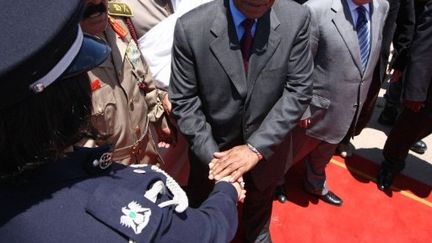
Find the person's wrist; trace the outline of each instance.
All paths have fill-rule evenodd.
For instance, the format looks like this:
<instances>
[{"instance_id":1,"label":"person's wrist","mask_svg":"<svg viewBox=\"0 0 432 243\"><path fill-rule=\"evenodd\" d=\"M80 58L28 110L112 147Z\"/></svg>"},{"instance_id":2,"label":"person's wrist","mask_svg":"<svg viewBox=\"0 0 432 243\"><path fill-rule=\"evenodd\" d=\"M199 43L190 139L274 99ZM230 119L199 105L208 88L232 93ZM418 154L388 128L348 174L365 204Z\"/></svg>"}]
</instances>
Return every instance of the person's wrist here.
<instances>
[{"instance_id":1,"label":"person's wrist","mask_svg":"<svg viewBox=\"0 0 432 243\"><path fill-rule=\"evenodd\" d=\"M244 191L245 184L242 180L242 182L238 181L233 182L231 183L232 185L235 189L237 193L238 199L240 199L242 191L243 189Z\"/></svg>"},{"instance_id":2,"label":"person's wrist","mask_svg":"<svg viewBox=\"0 0 432 243\"><path fill-rule=\"evenodd\" d=\"M259 161L263 159L263 157L261 153L252 145L248 143L247 145L249 149L257 155Z\"/></svg>"}]
</instances>

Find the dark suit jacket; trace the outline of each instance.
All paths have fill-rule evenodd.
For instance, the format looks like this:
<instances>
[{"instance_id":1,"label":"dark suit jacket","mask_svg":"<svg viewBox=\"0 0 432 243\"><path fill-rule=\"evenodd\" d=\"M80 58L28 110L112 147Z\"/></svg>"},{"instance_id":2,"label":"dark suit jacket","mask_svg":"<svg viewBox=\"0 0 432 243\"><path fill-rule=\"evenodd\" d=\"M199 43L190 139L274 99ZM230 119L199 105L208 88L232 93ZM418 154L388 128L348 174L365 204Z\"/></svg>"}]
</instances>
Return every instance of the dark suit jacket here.
<instances>
[{"instance_id":1,"label":"dark suit jacket","mask_svg":"<svg viewBox=\"0 0 432 243\"><path fill-rule=\"evenodd\" d=\"M256 183L261 189L275 182L283 173L288 154L289 148L278 149L278 145L286 138L288 133L296 124L311 99L311 87L312 59L309 46L309 15L304 7L292 1L277 0L271 10L258 20L247 77L244 70L240 48L229 11L229 1L217 0L203 5L183 16L177 22L174 37L172 72L172 78L169 89L169 96L173 105L173 111L181 131L188 139L193 153L203 163L210 163L213 153L240 144L250 143L259 150L267 161L261 161L251 172Z\"/></svg>"},{"instance_id":2,"label":"dark suit jacket","mask_svg":"<svg viewBox=\"0 0 432 243\"><path fill-rule=\"evenodd\" d=\"M383 30L382 44L380 58L375 68L372 82L368 92L368 95L359 117L355 131L355 135L358 135L368 123L373 112L378 95L385 77L390 51L390 46L393 41L394 52L395 51L392 58L391 67L397 70L403 71L406 65L408 50L411 44L414 35L415 27L415 21L414 0L388 0L389 4L389 10Z\"/></svg>"},{"instance_id":3,"label":"dark suit jacket","mask_svg":"<svg viewBox=\"0 0 432 243\"><path fill-rule=\"evenodd\" d=\"M404 91L404 99L414 101L422 101L426 102L428 112L432 116L432 40L432 0L431 0L426 3L423 14L419 17L416 31L409 55L409 62L407 67Z\"/></svg>"},{"instance_id":4,"label":"dark suit jacket","mask_svg":"<svg viewBox=\"0 0 432 243\"><path fill-rule=\"evenodd\" d=\"M394 52L392 60L391 67L398 70L403 71L406 65L408 50L411 44L415 30L415 21L414 0L388 0L390 5L389 13L386 20L383 34L382 51L380 65L380 74L381 72L380 80L383 81L388 58L390 53L390 44L393 43Z\"/></svg>"}]
</instances>

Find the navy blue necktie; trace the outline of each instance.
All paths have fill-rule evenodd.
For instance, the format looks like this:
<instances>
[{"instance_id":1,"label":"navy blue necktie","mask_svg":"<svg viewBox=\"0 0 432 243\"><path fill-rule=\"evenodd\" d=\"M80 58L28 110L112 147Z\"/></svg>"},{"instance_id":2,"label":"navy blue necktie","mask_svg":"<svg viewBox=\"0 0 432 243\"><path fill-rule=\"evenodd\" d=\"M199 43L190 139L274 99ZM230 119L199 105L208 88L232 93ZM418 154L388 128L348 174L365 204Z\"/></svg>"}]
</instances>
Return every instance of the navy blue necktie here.
<instances>
[{"instance_id":1,"label":"navy blue necktie","mask_svg":"<svg viewBox=\"0 0 432 243\"><path fill-rule=\"evenodd\" d=\"M365 71L368 61L369 54L370 50L370 37L368 27L368 20L366 16L367 13L365 8L362 6L358 6L360 7L357 7L358 16L356 26L357 35L360 49L361 63L362 63L363 71Z\"/></svg>"}]
</instances>

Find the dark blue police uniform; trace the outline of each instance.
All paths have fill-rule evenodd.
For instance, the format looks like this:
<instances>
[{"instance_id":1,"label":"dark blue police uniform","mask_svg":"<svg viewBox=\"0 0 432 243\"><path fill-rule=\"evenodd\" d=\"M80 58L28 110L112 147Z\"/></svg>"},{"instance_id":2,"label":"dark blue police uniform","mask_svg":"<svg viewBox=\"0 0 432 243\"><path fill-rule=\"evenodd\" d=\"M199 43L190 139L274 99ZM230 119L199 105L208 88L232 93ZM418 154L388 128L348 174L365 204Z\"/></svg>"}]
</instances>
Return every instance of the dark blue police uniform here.
<instances>
[{"instance_id":1,"label":"dark blue police uniform","mask_svg":"<svg viewBox=\"0 0 432 243\"><path fill-rule=\"evenodd\" d=\"M209 198L197 209L189 208L186 195L174 180L157 167L141 165L127 167L111 162L110 146L94 148L75 148L62 159L38 165L25 160L24 166L15 162L13 156L5 157L10 152L5 150L6 138L0 137L0 158L11 158L11 162L0 159L0 165L13 165L23 174L17 175L0 172L0 242L14 243L39 242L157 242L228 242L234 237L237 227L237 193L234 187L226 182L218 182ZM88 70L103 62L111 50L103 43L82 33L79 24L84 0L40 0L36 1L16 0L1 2L0 15L10 24L4 25L0 37L0 113L3 114L17 104L29 104L28 98L45 94L44 90L55 82ZM28 153L25 146L11 142L8 146L17 151L21 147ZM47 120L43 114L35 120L39 122ZM40 131L25 130L34 137ZM9 118L2 115L0 118L1 124ZM60 118L71 117L59 113ZM31 154L31 158L37 160L37 155ZM66 129L69 121L63 121ZM61 136L69 133L57 133Z\"/></svg>"},{"instance_id":2,"label":"dark blue police uniform","mask_svg":"<svg viewBox=\"0 0 432 243\"><path fill-rule=\"evenodd\" d=\"M125 242L130 241L143 242L228 242L235 236L237 221L237 213L236 209L237 193L231 184L224 182L217 183L211 195L198 209L188 208L184 201L185 194L172 179L155 166L140 165L128 167L115 163L110 165L105 159L110 154L103 151L103 147L93 149L81 149L70 154L64 159L43 166L30 175L28 183L24 182L16 184L3 183L0 187L0 242Z\"/></svg>"}]
</instances>

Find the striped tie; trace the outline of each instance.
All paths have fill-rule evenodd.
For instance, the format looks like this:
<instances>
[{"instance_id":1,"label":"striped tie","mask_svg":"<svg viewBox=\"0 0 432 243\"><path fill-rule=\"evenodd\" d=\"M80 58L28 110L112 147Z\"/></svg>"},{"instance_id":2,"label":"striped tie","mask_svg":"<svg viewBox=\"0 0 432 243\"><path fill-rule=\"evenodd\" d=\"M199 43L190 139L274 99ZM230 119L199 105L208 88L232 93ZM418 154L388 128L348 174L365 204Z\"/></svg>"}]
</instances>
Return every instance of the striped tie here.
<instances>
[{"instance_id":1,"label":"striped tie","mask_svg":"<svg viewBox=\"0 0 432 243\"><path fill-rule=\"evenodd\" d=\"M364 72L366 68L368 60L370 49L370 37L368 27L368 20L366 17L366 10L363 6L359 6L358 8L357 6L358 17L357 21L356 26L357 35L360 49L361 61L363 69L362 71Z\"/></svg>"}]
</instances>

